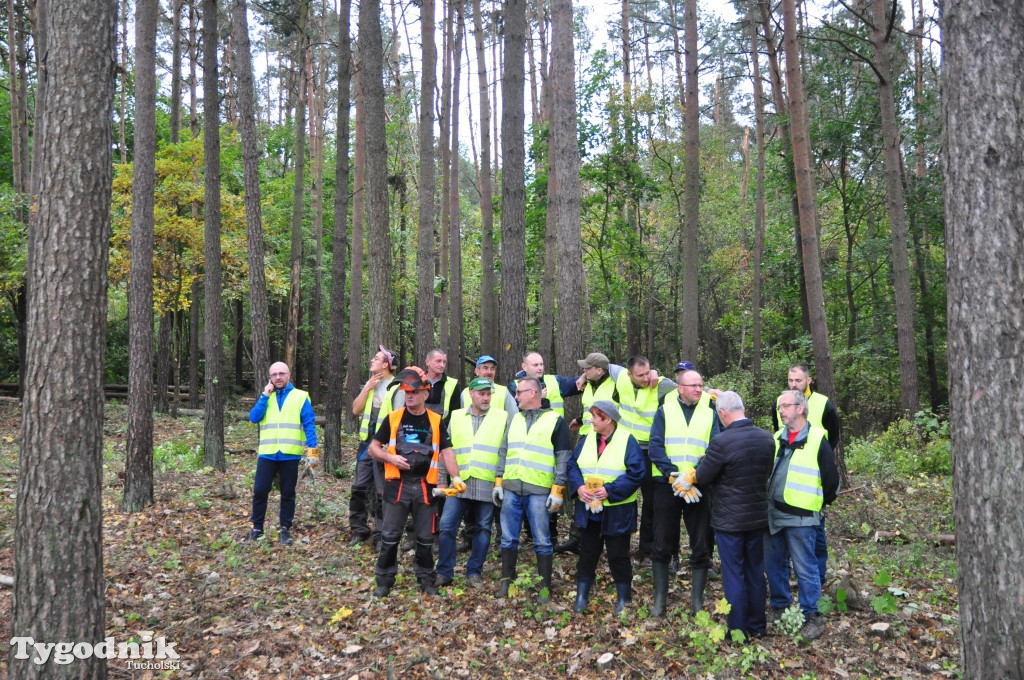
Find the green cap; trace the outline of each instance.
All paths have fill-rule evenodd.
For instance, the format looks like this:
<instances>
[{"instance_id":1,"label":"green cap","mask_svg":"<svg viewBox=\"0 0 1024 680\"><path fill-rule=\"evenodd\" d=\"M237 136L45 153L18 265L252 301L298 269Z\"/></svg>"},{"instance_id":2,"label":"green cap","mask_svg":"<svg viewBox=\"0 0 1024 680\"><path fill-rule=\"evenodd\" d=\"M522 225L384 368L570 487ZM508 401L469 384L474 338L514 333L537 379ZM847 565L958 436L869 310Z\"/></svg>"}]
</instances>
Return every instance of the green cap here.
<instances>
[{"instance_id":1,"label":"green cap","mask_svg":"<svg viewBox=\"0 0 1024 680\"><path fill-rule=\"evenodd\" d=\"M493 391L493 383L489 379L481 377L476 377L470 382L469 387L470 390L475 390L482 391L484 390Z\"/></svg>"}]
</instances>

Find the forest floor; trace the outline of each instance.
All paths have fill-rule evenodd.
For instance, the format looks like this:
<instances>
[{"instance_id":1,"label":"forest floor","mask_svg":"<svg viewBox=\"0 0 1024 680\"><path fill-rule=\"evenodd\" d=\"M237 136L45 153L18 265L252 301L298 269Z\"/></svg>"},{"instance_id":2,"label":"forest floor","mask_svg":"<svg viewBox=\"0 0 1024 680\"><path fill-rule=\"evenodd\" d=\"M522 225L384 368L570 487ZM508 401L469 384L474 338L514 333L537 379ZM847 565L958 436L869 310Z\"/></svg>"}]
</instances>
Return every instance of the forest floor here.
<instances>
[{"instance_id":1,"label":"forest floor","mask_svg":"<svg viewBox=\"0 0 1024 680\"><path fill-rule=\"evenodd\" d=\"M670 587L670 615L659 620L648 617L652 594L649 569L635 568L633 605L622 618L614 617L614 587L603 559L588 614L573 614L575 555L556 556L552 603L538 605L534 585L532 552L523 550L514 597L495 600L500 566L493 554L485 565L486 589L471 589L461 573L466 555L459 555L455 585L435 598L421 596L412 572L412 553L402 556L398 585L386 600L372 600L374 555L368 544L347 548L349 478L334 479L322 474L300 480L293 546L279 547L274 529L260 544L245 546L257 433L239 406L226 415L227 474L203 471L196 462L203 435L201 418L156 418L156 503L133 516L120 511L126 420L124 405L107 404L104 467L104 558L107 586L107 634L122 642L145 631L175 643L182 660L176 670L130 670L120 661L108 661L111 678L504 678L601 677L644 678L945 678L960 677L955 549L932 542L931 537L952 532L951 481L943 477L885 478L854 477L829 514L830 571L826 590L827 628L823 637L810 644L777 628L751 645L722 640L725 616L714 610L722 595L720 579L709 580L707 615L689 617L689 574L684 567ZM0 574L12 575L20 406L0 402ZM10 621L12 589L0 587L0 622ZM0 644L0 677L6 676L8 646ZM275 490L268 509L268 530L278 510ZM882 543L874 539L878 529L896 534ZM355 439L347 436L345 451L350 459ZM600 666L597 660L610 652L612 661ZM888 624L887 630L872 630L873 624Z\"/></svg>"}]
</instances>

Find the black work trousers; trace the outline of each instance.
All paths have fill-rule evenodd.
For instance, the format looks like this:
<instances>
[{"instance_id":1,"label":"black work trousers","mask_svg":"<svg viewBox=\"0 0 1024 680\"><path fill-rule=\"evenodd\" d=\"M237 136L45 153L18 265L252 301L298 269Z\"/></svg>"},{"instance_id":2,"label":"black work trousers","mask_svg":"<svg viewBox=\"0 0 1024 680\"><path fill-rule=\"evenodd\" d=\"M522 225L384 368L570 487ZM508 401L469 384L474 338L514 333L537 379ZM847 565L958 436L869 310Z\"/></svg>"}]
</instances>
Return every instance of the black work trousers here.
<instances>
[{"instance_id":1,"label":"black work trousers","mask_svg":"<svg viewBox=\"0 0 1024 680\"><path fill-rule=\"evenodd\" d=\"M713 537L710 525L710 498L705 494L699 502L690 504L673 494L672 486L666 482L656 482L654 493L655 504L658 510L654 520L654 547L651 558L655 561L668 563L677 554L680 537L680 517L685 524L689 538L690 554L689 564L694 569L711 567Z\"/></svg>"},{"instance_id":2,"label":"black work trousers","mask_svg":"<svg viewBox=\"0 0 1024 680\"><path fill-rule=\"evenodd\" d=\"M655 540L655 509L657 502L655 495L655 482L652 473L653 467L648 455L647 444L641 444L645 465L645 475L640 487L640 498L641 496L638 554L640 558L652 557Z\"/></svg>"},{"instance_id":3,"label":"black work trousers","mask_svg":"<svg viewBox=\"0 0 1024 680\"><path fill-rule=\"evenodd\" d=\"M382 540L375 571L377 586L393 587L397 573L399 546L407 519L411 514L416 539L414 571L418 580L429 579L432 583L436 576L433 552L433 535L436 529L436 508L431 502L432 487L422 478L408 478L403 476L400 480L385 482L389 485L396 485L394 489L389 489L384 497L396 499L385 501L383 510Z\"/></svg>"},{"instance_id":4,"label":"black work trousers","mask_svg":"<svg viewBox=\"0 0 1024 680\"><path fill-rule=\"evenodd\" d=\"M596 579L596 568L600 558L602 547L604 547L613 579L616 584L631 584L633 575L632 564L629 556L631 533L615 536L603 536L601 530L603 523L599 520L590 520L582 530L579 540L579 556L577 562L576 581L590 583Z\"/></svg>"},{"instance_id":5,"label":"black work trousers","mask_svg":"<svg viewBox=\"0 0 1024 680\"><path fill-rule=\"evenodd\" d=\"M375 468L378 464L367 455L362 459L357 461L351 492L349 508L349 517L350 527L354 536L369 538L372 534L375 538L379 538L383 521L383 517L381 492L375 481ZM369 524L369 517L371 513L374 517L374 528L372 533Z\"/></svg>"}]
</instances>

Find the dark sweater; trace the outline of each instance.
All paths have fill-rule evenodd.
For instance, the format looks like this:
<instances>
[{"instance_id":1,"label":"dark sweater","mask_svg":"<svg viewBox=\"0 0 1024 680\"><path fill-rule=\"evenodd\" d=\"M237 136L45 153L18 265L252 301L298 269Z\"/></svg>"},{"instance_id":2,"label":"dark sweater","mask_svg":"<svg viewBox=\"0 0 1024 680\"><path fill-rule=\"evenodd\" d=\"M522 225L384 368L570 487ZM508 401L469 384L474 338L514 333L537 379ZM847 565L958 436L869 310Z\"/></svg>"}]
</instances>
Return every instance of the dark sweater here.
<instances>
[{"instance_id":1,"label":"dark sweater","mask_svg":"<svg viewBox=\"0 0 1024 680\"><path fill-rule=\"evenodd\" d=\"M768 494L767 483L772 471L775 449L775 444L771 434L757 427L748 419L734 421L711 441L705 455L701 457L696 467L697 486L705 493L711 493L711 526L717 531L736 533L768 528Z\"/></svg>"}]
</instances>

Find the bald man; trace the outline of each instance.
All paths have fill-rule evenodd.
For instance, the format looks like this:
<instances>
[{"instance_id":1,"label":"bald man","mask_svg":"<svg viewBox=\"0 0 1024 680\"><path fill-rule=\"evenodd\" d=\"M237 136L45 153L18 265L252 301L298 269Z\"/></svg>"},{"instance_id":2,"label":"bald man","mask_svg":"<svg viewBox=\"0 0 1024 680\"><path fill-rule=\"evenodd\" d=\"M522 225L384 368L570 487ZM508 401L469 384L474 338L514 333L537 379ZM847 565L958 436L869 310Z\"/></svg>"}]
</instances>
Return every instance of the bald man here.
<instances>
[{"instance_id":1,"label":"bald man","mask_svg":"<svg viewBox=\"0 0 1024 680\"><path fill-rule=\"evenodd\" d=\"M300 462L308 449L316 449L318 443L315 425L315 416L308 394L295 388L290 381L290 369L284 362L276 362L270 367L269 380L249 416L251 422L259 425L259 443L256 476L254 480L251 521L253 529L244 541L251 542L262 539L268 496L275 477L278 477L281 496L279 522L279 542L283 545L291 544L290 529L294 518L295 492Z\"/></svg>"}]
</instances>

